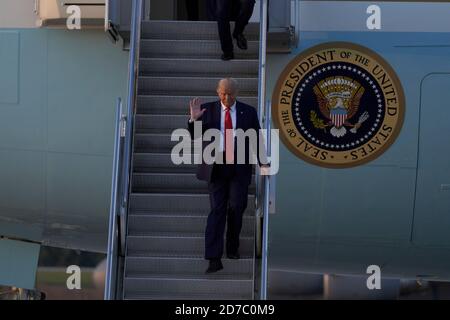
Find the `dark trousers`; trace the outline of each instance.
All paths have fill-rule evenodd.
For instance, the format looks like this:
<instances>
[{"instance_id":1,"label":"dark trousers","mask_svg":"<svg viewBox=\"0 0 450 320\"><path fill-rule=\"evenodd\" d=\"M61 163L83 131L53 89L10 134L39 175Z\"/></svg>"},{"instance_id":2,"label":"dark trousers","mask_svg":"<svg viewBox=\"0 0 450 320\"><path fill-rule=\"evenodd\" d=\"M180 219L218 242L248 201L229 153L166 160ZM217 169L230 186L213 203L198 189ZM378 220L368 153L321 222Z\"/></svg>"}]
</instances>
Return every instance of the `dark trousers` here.
<instances>
[{"instance_id":1,"label":"dark trousers","mask_svg":"<svg viewBox=\"0 0 450 320\"><path fill-rule=\"evenodd\" d=\"M223 53L229 53L233 52L233 45L230 27L230 21L235 20L235 27L233 32L233 36L242 34L252 15L255 3L255 0L216 0L216 17L218 24L218 29ZM239 6L237 11L233 9L233 5L236 5L236 1ZM233 11L236 11L237 16L233 19Z\"/></svg>"},{"instance_id":2,"label":"dark trousers","mask_svg":"<svg viewBox=\"0 0 450 320\"><path fill-rule=\"evenodd\" d=\"M199 0L186 0L186 6L187 10L188 20L193 21L198 21L199 19Z\"/></svg>"},{"instance_id":3,"label":"dark trousers","mask_svg":"<svg viewBox=\"0 0 450 320\"><path fill-rule=\"evenodd\" d=\"M227 224L226 243L226 247L227 253L237 253L239 246L239 236L241 231L243 214L247 206L248 190L248 185L241 182L239 178L235 173L235 165L220 165L214 164L211 182L208 183L208 187L210 199L211 210L207 220L205 236L205 259L219 259L223 256L225 227Z\"/></svg>"}]
</instances>

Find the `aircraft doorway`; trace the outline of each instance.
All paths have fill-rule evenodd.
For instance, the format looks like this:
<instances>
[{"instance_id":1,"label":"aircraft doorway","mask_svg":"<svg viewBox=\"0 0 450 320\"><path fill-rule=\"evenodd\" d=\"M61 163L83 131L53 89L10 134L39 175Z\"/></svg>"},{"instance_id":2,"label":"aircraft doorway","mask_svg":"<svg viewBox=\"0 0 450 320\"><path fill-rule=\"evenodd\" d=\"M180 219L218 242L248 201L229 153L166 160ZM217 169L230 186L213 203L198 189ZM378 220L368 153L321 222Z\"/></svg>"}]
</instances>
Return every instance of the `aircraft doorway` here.
<instances>
[{"instance_id":1,"label":"aircraft doorway","mask_svg":"<svg viewBox=\"0 0 450 320\"><path fill-rule=\"evenodd\" d=\"M448 232L450 225L450 218L448 210L450 203L449 191L450 187L450 163L445 151L450 144L450 135L448 134L450 127L448 120L448 108L447 103L450 99L450 93L448 89L450 82L449 74L431 74L424 78L422 86L422 96L420 118L419 145L417 181L412 242L418 245L441 246L450 246Z\"/></svg>"},{"instance_id":2,"label":"aircraft doorway","mask_svg":"<svg viewBox=\"0 0 450 320\"><path fill-rule=\"evenodd\" d=\"M169 20L190 21L207 21L214 20L210 17L212 11L211 6L214 0L166 0L162 1L150 1L150 20Z\"/></svg>"}]
</instances>

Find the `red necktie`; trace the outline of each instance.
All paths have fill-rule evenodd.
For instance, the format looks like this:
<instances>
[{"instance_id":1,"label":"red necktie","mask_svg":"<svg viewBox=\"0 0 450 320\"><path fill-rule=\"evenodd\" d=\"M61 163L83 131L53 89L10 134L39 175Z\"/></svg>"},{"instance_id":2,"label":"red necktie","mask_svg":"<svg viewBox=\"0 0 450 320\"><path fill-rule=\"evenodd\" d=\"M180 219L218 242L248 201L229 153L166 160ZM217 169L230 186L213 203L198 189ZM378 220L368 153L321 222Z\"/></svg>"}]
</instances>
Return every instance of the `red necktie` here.
<instances>
[{"instance_id":1,"label":"red necktie","mask_svg":"<svg viewBox=\"0 0 450 320\"><path fill-rule=\"evenodd\" d=\"M234 150L233 127L232 120L230 112L230 107L226 107L225 116L224 126L225 130L224 140L225 156L227 165L228 164L232 164L234 161Z\"/></svg>"}]
</instances>

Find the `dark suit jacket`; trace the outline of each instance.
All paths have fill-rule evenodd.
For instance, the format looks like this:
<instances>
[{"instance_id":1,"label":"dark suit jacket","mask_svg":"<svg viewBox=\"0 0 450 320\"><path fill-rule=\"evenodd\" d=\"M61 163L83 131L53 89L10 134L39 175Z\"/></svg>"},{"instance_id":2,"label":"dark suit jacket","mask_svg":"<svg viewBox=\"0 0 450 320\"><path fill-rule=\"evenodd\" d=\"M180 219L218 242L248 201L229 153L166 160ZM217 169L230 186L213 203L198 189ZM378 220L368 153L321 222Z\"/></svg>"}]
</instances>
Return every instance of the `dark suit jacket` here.
<instances>
[{"instance_id":1,"label":"dark suit jacket","mask_svg":"<svg viewBox=\"0 0 450 320\"><path fill-rule=\"evenodd\" d=\"M216 0L207 0L207 12L208 20L211 21L217 21L217 13L216 15L217 5ZM230 21L236 21L236 20L239 15L240 9L241 9L241 5L239 0L231 0L231 12Z\"/></svg>"},{"instance_id":2,"label":"dark suit jacket","mask_svg":"<svg viewBox=\"0 0 450 320\"><path fill-rule=\"evenodd\" d=\"M250 184L251 182L253 167L249 160L250 158L251 152L258 152L259 141L261 138L259 134L260 125L256 110L252 107L236 100L236 120L235 129L241 129L245 131L249 129L253 129L257 131L258 146L250 146L248 139L245 139L245 160L246 158L245 164L235 164L236 168L236 173L239 179L244 183ZM197 121L202 121L202 135L207 130L213 128L220 130L220 125L222 107L220 101L217 101L201 105L201 109L206 109L201 118L197 119ZM197 172L197 178L205 181L210 182L212 176L213 164L205 164L202 156L202 162L198 165ZM188 123L188 129L193 139L198 138L199 137L194 137L194 123ZM202 141L202 151L207 147L212 141ZM236 161L236 157L237 147L235 138L235 163ZM257 156L258 162L261 161Z\"/></svg>"}]
</instances>

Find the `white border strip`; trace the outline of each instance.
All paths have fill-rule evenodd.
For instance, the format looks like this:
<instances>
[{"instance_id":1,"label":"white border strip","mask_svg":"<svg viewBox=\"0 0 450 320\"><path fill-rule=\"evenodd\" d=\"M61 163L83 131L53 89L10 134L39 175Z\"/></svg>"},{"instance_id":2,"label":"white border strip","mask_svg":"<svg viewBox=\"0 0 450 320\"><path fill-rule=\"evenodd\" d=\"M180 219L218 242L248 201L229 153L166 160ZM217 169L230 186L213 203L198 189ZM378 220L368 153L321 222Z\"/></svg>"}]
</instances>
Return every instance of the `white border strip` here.
<instances>
[{"instance_id":1,"label":"white border strip","mask_svg":"<svg viewBox=\"0 0 450 320\"><path fill-rule=\"evenodd\" d=\"M361 32L365 31L374 32L450 32L450 2L445 3L439 2L390 2L376 1L372 2L366 1L300 1L299 11L300 15L300 31L356 31ZM367 20L371 14L367 13L367 8L372 5L376 5L380 7L381 11L381 30L369 30L367 26Z\"/></svg>"}]
</instances>

